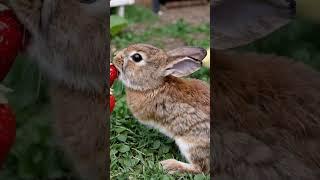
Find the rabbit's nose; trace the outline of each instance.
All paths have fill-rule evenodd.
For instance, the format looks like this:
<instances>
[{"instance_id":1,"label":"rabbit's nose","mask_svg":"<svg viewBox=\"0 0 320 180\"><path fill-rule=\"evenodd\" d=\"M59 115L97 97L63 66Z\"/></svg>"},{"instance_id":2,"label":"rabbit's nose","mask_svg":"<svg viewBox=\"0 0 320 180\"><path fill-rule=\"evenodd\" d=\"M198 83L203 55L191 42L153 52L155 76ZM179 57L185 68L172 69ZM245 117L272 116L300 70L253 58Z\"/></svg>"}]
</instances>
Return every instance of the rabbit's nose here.
<instances>
[{"instance_id":1,"label":"rabbit's nose","mask_svg":"<svg viewBox=\"0 0 320 180\"><path fill-rule=\"evenodd\" d=\"M119 51L115 52L115 58L113 59L123 59L124 58L124 54L123 51Z\"/></svg>"},{"instance_id":2,"label":"rabbit's nose","mask_svg":"<svg viewBox=\"0 0 320 180\"><path fill-rule=\"evenodd\" d=\"M118 68L122 68L122 67L124 63L124 54L123 53L119 53L114 57L113 61L113 65L114 63Z\"/></svg>"}]
</instances>

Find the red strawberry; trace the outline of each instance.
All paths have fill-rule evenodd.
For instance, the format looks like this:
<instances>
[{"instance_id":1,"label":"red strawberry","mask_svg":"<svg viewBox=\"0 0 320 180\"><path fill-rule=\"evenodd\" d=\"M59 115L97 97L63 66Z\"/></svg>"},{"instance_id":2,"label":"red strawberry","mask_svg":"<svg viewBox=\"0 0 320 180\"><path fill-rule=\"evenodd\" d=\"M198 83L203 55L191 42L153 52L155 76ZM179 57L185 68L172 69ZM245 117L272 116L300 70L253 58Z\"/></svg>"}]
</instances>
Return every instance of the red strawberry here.
<instances>
[{"instance_id":1,"label":"red strawberry","mask_svg":"<svg viewBox=\"0 0 320 180\"><path fill-rule=\"evenodd\" d=\"M115 97L112 95L110 95L110 114L112 112L115 106L115 101L116 103Z\"/></svg>"},{"instance_id":2,"label":"red strawberry","mask_svg":"<svg viewBox=\"0 0 320 180\"><path fill-rule=\"evenodd\" d=\"M118 72L116 68L113 64L110 64L110 79L109 82L111 87L114 81L117 77L118 76Z\"/></svg>"},{"instance_id":3,"label":"red strawberry","mask_svg":"<svg viewBox=\"0 0 320 180\"><path fill-rule=\"evenodd\" d=\"M109 82L111 87L112 86L115 80L118 76L118 72L116 68L113 64L110 64L110 77ZM115 102L116 102L115 98L112 94L112 93L111 91L110 98L110 112L112 112L115 106Z\"/></svg>"},{"instance_id":4,"label":"red strawberry","mask_svg":"<svg viewBox=\"0 0 320 180\"><path fill-rule=\"evenodd\" d=\"M0 81L3 80L9 71L18 53L22 48L23 40L23 31L24 31L22 26L17 19L12 10L9 9L0 3Z\"/></svg>"},{"instance_id":5,"label":"red strawberry","mask_svg":"<svg viewBox=\"0 0 320 180\"><path fill-rule=\"evenodd\" d=\"M4 96L3 91L7 89L3 86L0 86L0 166L2 166L15 140L16 134L16 125L15 116L12 110L8 104L6 99Z\"/></svg>"}]
</instances>

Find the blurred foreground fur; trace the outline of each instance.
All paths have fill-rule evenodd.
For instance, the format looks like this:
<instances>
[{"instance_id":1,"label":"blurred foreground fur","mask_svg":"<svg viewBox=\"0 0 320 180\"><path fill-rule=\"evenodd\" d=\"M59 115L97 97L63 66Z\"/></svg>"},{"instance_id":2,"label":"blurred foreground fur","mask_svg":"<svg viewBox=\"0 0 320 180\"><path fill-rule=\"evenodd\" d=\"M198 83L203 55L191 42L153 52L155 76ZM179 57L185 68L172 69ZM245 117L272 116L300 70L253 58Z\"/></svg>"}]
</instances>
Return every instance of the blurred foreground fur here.
<instances>
[{"instance_id":1,"label":"blurred foreground fur","mask_svg":"<svg viewBox=\"0 0 320 180\"><path fill-rule=\"evenodd\" d=\"M213 165L212 171L215 179L224 180L302 180L320 180L320 73L302 64L283 57L268 55L232 53L221 51L215 51L213 55L213 71L214 75L213 82L214 116L213 120L214 128L211 135L213 139L213 148L211 149Z\"/></svg>"},{"instance_id":2,"label":"blurred foreground fur","mask_svg":"<svg viewBox=\"0 0 320 180\"><path fill-rule=\"evenodd\" d=\"M58 142L61 146L74 167L76 173L79 178L89 180L103 180L107 179L107 159L108 155L107 150L107 138L108 132L106 118L109 111L105 106L105 98L103 93L106 88L106 64L108 55L107 42L108 25L106 22L107 6L105 0L90 1L68 0L10 0L10 5L16 13L21 22L23 23L31 35L31 42L26 52L36 61L42 71L50 79L50 91L54 114L54 120L53 124Z\"/></svg>"}]
</instances>

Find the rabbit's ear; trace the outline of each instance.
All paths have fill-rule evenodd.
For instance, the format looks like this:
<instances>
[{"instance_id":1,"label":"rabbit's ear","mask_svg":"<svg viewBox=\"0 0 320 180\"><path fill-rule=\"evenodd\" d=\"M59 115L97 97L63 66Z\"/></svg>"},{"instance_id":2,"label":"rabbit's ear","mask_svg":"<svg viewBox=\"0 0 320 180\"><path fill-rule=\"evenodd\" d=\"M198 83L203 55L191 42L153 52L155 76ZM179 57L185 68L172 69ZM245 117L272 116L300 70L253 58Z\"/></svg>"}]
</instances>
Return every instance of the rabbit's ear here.
<instances>
[{"instance_id":1,"label":"rabbit's ear","mask_svg":"<svg viewBox=\"0 0 320 180\"><path fill-rule=\"evenodd\" d=\"M189 75L201 68L202 63L201 61L206 57L207 53L208 52L204 49L199 47L181 47L183 48L178 48L167 52L168 57L169 55L168 63L164 70L164 74L165 76L172 75L177 77L181 77Z\"/></svg>"},{"instance_id":2,"label":"rabbit's ear","mask_svg":"<svg viewBox=\"0 0 320 180\"><path fill-rule=\"evenodd\" d=\"M248 44L269 34L290 22L290 18L295 12L295 0L222 0L218 2L211 5L211 17L214 21L211 25L214 32L213 40L215 49L228 49Z\"/></svg>"},{"instance_id":3,"label":"rabbit's ear","mask_svg":"<svg viewBox=\"0 0 320 180\"><path fill-rule=\"evenodd\" d=\"M165 68L163 73L165 77L166 76L171 75L176 77L180 77L187 76L200 69L202 65L202 62L198 60L191 57L185 57L181 58L178 58L171 61L169 61L169 63Z\"/></svg>"},{"instance_id":4,"label":"rabbit's ear","mask_svg":"<svg viewBox=\"0 0 320 180\"><path fill-rule=\"evenodd\" d=\"M207 53L206 49L205 49L198 47L181 47L183 48L178 48L167 52L168 56L169 56L173 59L178 59L180 56L180 58L187 57L191 57L193 59L197 59L195 60L201 61L206 57Z\"/></svg>"}]
</instances>

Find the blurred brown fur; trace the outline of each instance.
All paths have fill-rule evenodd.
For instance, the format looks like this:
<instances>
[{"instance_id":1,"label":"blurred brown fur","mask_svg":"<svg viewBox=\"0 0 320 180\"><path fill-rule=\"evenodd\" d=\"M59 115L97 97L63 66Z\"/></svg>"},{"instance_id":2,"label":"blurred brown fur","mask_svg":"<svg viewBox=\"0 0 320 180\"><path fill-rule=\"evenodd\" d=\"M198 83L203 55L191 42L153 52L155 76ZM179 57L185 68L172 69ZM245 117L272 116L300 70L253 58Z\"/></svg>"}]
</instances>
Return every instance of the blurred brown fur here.
<instances>
[{"instance_id":1,"label":"blurred brown fur","mask_svg":"<svg viewBox=\"0 0 320 180\"><path fill-rule=\"evenodd\" d=\"M10 6L31 35L31 40L27 50L28 55L36 62L40 69L50 81L50 92L54 115L53 125L55 134L61 147L73 166L75 176L81 179L88 180L103 180L107 179L108 173L108 138L108 130L106 121L109 111L105 104L105 92L107 80L108 43L107 39L109 26L107 22L107 5L104 0L90 1L86 1L70 0L66 1L60 0L10 0Z\"/></svg>"},{"instance_id":2,"label":"blurred brown fur","mask_svg":"<svg viewBox=\"0 0 320 180\"><path fill-rule=\"evenodd\" d=\"M252 53L243 54L220 51L214 51L213 56L213 104L214 116L213 120L214 128L211 135L213 141L212 156L213 167L212 171L215 179L224 180L228 179L237 180L294 180L320 180L320 74L307 66L284 57L269 55L260 55Z\"/></svg>"}]
</instances>

